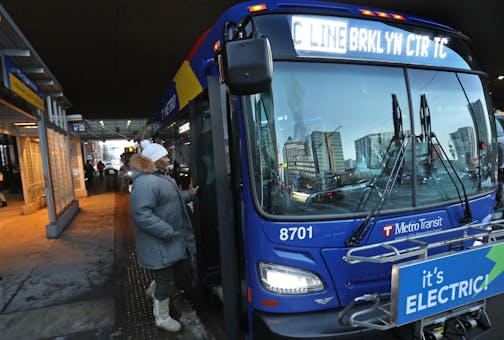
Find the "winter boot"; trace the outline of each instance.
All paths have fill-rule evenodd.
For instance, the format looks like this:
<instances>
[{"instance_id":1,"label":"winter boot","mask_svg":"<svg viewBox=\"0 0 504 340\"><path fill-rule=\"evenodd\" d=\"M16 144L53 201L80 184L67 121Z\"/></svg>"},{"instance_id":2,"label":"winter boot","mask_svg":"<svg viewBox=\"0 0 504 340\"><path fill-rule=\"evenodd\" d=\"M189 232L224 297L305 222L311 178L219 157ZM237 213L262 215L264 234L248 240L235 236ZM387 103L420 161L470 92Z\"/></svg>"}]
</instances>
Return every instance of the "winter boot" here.
<instances>
[{"instance_id":1,"label":"winter boot","mask_svg":"<svg viewBox=\"0 0 504 340\"><path fill-rule=\"evenodd\" d=\"M150 284L150 286L145 290L145 294L149 297L154 299L154 295L156 286L156 283L154 279Z\"/></svg>"},{"instance_id":2,"label":"winter boot","mask_svg":"<svg viewBox=\"0 0 504 340\"><path fill-rule=\"evenodd\" d=\"M177 321L172 318L169 313L169 298L162 301L160 301L154 298L153 301L153 312L156 326L170 332L178 332L181 328L181 324Z\"/></svg>"}]
</instances>

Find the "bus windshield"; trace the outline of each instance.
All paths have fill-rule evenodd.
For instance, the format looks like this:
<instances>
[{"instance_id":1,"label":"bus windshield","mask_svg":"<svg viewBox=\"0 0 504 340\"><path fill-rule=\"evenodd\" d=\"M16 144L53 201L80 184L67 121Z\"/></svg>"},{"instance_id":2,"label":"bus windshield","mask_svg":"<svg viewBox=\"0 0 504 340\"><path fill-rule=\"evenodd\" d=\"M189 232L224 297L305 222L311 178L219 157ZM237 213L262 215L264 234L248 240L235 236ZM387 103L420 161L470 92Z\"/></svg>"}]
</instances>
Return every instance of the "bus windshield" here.
<instances>
[{"instance_id":1,"label":"bus windshield","mask_svg":"<svg viewBox=\"0 0 504 340\"><path fill-rule=\"evenodd\" d=\"M494 189L496 172L491 167L493 154L487 105L480 76L474 74L387 66L279 61L274 63L274 73L271 91L244 98L244 102L253 186L258 207L270 215L345 215L380 210L405 210L429 205L460 201L463 190L469 195L476 195Z\"/></svg>"}]
</instances>

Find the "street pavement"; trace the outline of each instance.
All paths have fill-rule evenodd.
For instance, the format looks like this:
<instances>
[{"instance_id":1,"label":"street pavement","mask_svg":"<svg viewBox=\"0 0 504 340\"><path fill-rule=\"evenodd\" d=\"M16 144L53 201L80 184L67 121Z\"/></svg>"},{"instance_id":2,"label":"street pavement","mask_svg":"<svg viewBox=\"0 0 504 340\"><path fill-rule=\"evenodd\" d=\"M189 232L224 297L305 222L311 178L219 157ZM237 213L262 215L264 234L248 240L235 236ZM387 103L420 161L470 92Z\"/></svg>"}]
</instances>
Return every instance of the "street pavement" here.
<instances>
[{"instance_id":1,"label":"street pavement","mask_svg":"<svg viewBox=\"0 0 504 340\"><path fill-rule=\"evenodd\" d=\"M0 209L0 234L2 238L0 247L0 339L118 339L215 339L206 330L188 303L182 299L182 310L175 310L186 325L181 333L174 335L154 328L151 313L152 304L143 292L150 279L143 270L137 267L132 277L129 267L138 265L127 261L135 251L131 249L132 239L132 227L129 215L129 195L94 189L89 197L79 199L80 211L67 229L56 239L46 239L45 227L49 222L46 208L29 215L21 215L21 199L10 196L8 207ZM135 315L142 315L140 331L132 335L130 331L135 325L129 324ZM129 299L133 302L127 305L124 301Z\"/></svg>"}]
</instances>

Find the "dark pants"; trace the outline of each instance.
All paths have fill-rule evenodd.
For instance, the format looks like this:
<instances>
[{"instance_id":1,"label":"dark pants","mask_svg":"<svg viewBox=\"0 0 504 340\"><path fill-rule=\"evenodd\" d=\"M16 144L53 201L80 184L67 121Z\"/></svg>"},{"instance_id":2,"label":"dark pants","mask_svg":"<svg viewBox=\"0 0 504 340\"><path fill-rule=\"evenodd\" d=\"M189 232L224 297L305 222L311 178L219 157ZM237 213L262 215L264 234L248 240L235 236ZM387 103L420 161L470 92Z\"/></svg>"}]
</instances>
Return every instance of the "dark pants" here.
<instances>
[{"instance_id":1,"label":"dark pants","mask_svg":"<svg viewBox=\"0 0 504 340\"><path fill-rule=\"evenodd\" d=\"M504 205L503 190L504 192L504 169L499 169L498 174L498 187L496 195L496 208L502 208Z\"/></svg>"},{"instance_id":2,"label":"dark pants","mask_svg":"<svg viewBox=\"0 0 504 340\"><path fill-rule=\"evenodd\" d=\"M156 282L156 287L154 295L157 300L161 301L165 300L170 297L173 298L178 292L177 285L186 285L187 283L188 275L192 281L192 276L189 261L185 260L177 262L171 266L162 269L156 270L151 270L153 277Z\"/></svg>"},{"instance_id":3,"label":"dark pants","mask_svg":"<svg viewBox=\"0 0 504 340\"><path fill-rule=\"evenodd\" d=\"M89 188L93 187L93 175L90 175L86 177L87 181L86 182L87 188Z\"/></svg>"}]
</instances>

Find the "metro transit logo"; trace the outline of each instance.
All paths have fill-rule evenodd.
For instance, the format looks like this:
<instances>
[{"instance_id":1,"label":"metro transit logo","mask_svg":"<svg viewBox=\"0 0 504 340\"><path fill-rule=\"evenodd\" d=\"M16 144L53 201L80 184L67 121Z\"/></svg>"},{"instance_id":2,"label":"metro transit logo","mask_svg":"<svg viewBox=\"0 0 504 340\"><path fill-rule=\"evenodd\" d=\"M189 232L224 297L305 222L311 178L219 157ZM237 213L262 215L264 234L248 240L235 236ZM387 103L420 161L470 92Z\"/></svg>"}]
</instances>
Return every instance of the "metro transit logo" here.
<instances>
[{"instance_id":1,"label":"metro transit logo","mask_svg":"<svg viewBox=\"0 0 504 340\"><path fill-rule=\"evenodd\" d=\"M385 224L382 230L382 232L383 236L387 237L387 238L394 234L394 226L391 224Z\"/></svg>"},{"instance_id":2,"label":"metro transit logo","mask_svg":"<svg viewBox=\"0 0 504 340\"><path fill-rule=\"evenodd\" d=\"M429 230L435 230L441 228L443 225L443 219L440 215L435 218L428 219L426 218L420 218L416 220L408 221L409 222L402 221L399 223L388 223L383 226L382 231L383 236L387 238L391 237L393 235L399 235L406 234L417 233Z\"/></svg>"}]
</instances>

